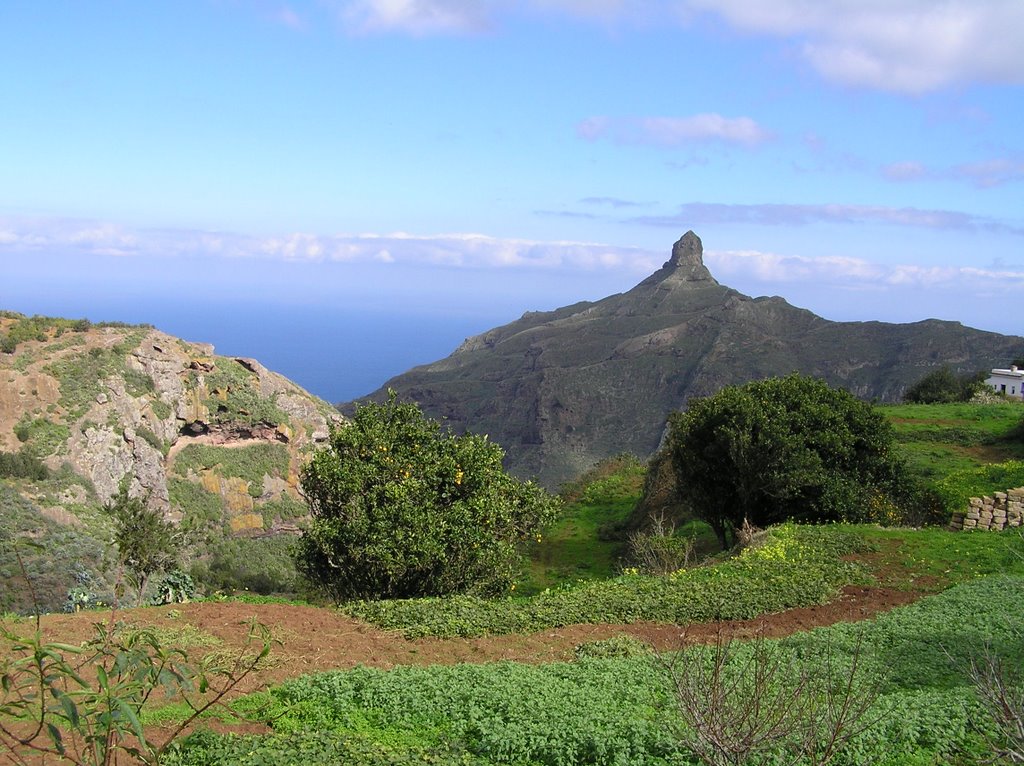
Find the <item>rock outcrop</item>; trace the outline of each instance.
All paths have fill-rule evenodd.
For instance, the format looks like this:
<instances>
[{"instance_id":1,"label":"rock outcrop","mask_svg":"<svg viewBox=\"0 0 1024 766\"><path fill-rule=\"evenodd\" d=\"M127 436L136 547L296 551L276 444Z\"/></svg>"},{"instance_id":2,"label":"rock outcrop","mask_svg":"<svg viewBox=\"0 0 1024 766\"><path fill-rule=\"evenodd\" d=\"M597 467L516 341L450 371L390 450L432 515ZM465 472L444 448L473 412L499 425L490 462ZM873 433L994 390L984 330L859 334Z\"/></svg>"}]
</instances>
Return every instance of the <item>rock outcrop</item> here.
<instances>
[{"instance_id":1,"label":"rock outcrop","mask_svg":"<svg viewBox=\"0 0 1024 766\"><path fill-rule=\"evenodd\" d=\"M91 327L70 331L58 321L39 320L44 329L34 338L18 343L13 354L0 354L0 451L28 449L54 471L73 471L97 503L107 502L126 481L131 495L141 497L173 518L181 519L193 512L197 495L207 508L219 507L232 527L251 532L283 523L275 514L286 508L298 514L297 475L307 449L327 439L331 423L341 418L334 408L254 360L217 356L209 344L189 343L148 327ZM13 329L23 318L8 313L0 317L0 336ZM260 516L260 509L270 507L274 512ZM237 524L232 517L248 514Z\"/></svg>"}]
</instances>

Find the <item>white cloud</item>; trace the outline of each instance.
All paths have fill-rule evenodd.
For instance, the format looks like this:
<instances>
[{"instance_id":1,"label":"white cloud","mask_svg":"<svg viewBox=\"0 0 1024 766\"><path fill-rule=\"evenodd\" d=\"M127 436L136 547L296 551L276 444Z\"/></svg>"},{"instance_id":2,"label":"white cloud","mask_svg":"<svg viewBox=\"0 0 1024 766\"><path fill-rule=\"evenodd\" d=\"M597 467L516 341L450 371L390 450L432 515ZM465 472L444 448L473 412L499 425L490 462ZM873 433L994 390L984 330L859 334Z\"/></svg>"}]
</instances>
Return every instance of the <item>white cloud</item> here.
<instances>
[{"instance_id":1,"label":"white cloud","mask_svg":"<svg viewBox=\"0 0 1024 766\"><path fill-rule=\"evenodd\" d=\"M770 4L744 0L682 0L683 7L716 15L740 30L785 38L798 45L803 58L825 78L839 83L907 93L922 93L953 85L975 82L1024 83L1024 4L1017 0L798 0L776 0Z\"/></svg>"},{"instance_id":2,"label":"white cloud","mask_svg":"<svg viewBox=\"0 0 1024 766\"><path fill-rule=\"evenodd\" d=\"M283 25L295 30L303 30L307 27L304 19L290 6L286 4L275 10L272 16L276 21Z\"/></svg>"},{"instance_id":3,"label":"white cloud","mask_svg":"<svg viewBox=\"0 0 1024 766\"><path fill-rule=\"evenodd\" d=\"M950 180L969 183L977 188L984 189L997 187L1009 183L1024 181L1024 161L1008 158L993 158L958 165L946 168L930 168L918 162L908 161L893 163L882 168L883 177L891 181Z\"/></svg>"},{"instance_id":4,"label":"white cloud","mask_svg":"<svg viewBox=\"0 0 1024 766\"><path fill-rule=\"evenodd\" d=\"M684 117L657 117L615 118L603 116L591 117L577 124L577 134L582 138L592 141L607 138L617 143L650 145L660 147L672 148L696 143L717 142L753 147L770 139L772 134L748 116L729 118L716 113L705 113Z\"/></svg>"},{"instance_id":5,"label":"white cloud","mask_svg":"<svg viewBox=\"0 0 1024 766\"><path fill-rule=\"evenodd\" d=\"M414 35L477 33L495 26L503 15L560 15L607 24L648 25L654 23L690 26L701 16L718 18L741 32L779 38L824 78L840 84L914 94L970 83L1024 83L1024 3L1019 0L775 0L769 3L750 0L324 0L332 5L348 28L361 33L398 33ZM288 21L287 5L281 19Z\"/></svg>"},{"instance_id":6,"label":"white cloud","mask_svg":"<svg viewBox=\"0 0 1024 766\"><path fill-rule=\"evenodd\" d=\"M976 290L1024 286L1024 269L983 269L962 266L940 267L901 264L889 265L848 257L808 257L751 251L712 251L705 252L705 261L717 278L728 283L732 279L741 278L767 284L787 284L800 283L835 286L852 290L873 289L880 290L908 287L926 289L948 288Z\"/></svg>"},{"instance_id":7,"label":"white cloud","mask_svg":"<svg viewBox=\"0 0 1024 766\"><path fill-rule=\"evenodd\" d=\"M978 162L961 164L953 168L951 172L953 177L970 181L979 188L989 188L999 186L1007 183L1024 181L1024 161L1004 158L998 158Z\"/></svg>"},{"instance_id":8,"label":"white cloud","mask_svg":"<svg viewBox=\"0 0 1024 766\"><path fill-rule=\"evenodd\" d=\"M876 223L927 229L989 231L1024 236L1024 229L992 219L956 211L845 204L755 204L685 203L675 215L633 217L631 222L655 226L682 228L703 224L734 224L802 226L818 223L843 224Z\"/></svg>"},{"instance_id":9,"label":"white cloud","mask_svg":"<svg viewBox=\"0 0 1024 766\"><path fill-rule=\"evenodd\" d=\"M923 164L913 161L902 161L889 164L882 168L883 175L886 179L894 181L911 181L924 179L930 175L928 170Z\"/></svg>"},{"instance_id":10,"label":"white cloud","mask_svg":"<svg viewBox=\"0 0 1024 766\"><path fill-rule=\"evenodd\" d=\"M488 3L481 0L354 0L341 4L339 11L343 21L349 29L361 33L398 32L419 36L480 32L489 26L490 8Z\"/></svg>"},{"instance_id":11,"label":"white cloud","mask_svg":"<svg viewBox=\"0 0 1024 766\"><path fill-rule=\"evenodd\" d=\"M182 230L130 230L112 223L61 219L21 219L0 217L0 252L71 251L84 256L135 256L139 258L238 258L317 263L322 262L391 263L472 269L579 269L592 271L621 269L640 274L652 272L664 259L664 254L635 248L566 241L545 242L522 239L503 239L475 233L416 235L403 232L324 235L298 232L268 237L255 237L244 234Z\"/></svg>"}]
</instances>

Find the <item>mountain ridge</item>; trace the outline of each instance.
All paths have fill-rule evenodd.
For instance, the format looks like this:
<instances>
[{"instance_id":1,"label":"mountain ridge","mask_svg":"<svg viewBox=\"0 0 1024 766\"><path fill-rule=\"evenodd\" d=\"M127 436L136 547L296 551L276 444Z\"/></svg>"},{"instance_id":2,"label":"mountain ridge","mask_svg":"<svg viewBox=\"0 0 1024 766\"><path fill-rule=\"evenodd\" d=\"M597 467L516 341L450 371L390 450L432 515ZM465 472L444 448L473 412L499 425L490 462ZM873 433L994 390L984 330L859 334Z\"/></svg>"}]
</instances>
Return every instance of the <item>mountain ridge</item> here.
<instances>
[{"instance_id":1,"label":"mountain ridge","mask_svg":"<svg viewBox=\"0 0 1024 766\"><path fill-rule=\"evenodd\" d=\"M668 413L684 406L689 397L711 395L723 386L796 371L820 377L863 398L896 402L907 387L933 368L947 364L962 373L1001 364L1024 349L1024 338L970 329L957 322L928 319L906 325L881 322L832 322L776 296L752 298L717 282L704 264L701 238L690 230L675 243L666 264L628 291L543 312L525 312L520 319L465 340L450 356L394 377L365 399L380 400L389 388L419 403L428 415L447 419L454 430L487 433L506 449L509 469L552 487L584 471L600 459L622 452L650 456L660 443Z\"/></svg>"}]
</instances>

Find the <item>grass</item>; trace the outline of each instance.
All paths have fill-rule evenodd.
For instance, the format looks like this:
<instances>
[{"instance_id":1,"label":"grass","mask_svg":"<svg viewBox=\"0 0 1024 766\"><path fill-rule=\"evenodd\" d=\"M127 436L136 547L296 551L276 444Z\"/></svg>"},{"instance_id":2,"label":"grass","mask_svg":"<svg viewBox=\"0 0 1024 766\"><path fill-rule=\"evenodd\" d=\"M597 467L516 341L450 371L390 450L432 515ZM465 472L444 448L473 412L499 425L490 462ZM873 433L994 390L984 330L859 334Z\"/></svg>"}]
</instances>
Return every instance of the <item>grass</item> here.
<instances>
[{"instance_id":1,"label":"grass","mask_svg":"<svg viewBox=\"0 0 1024 766\"><path fill-rule=\"evenodd\" d=\"M528 594L574 582L606 579L618 573L624 542L601 533L620 527L626 520L640 498L646 468L636 457L624 455L604 461L577 481L563 489L564 512L557 522L542 532L542 541L531 546L528 576L520 586L520 592Z\"/></svg>"},{"instance_id":2,"label":"grass","mask_svg":"<svg viewBox=\"0 0 1024 766\"><path fill-rule=\"evenodd\" d=\"M906 404L886 406L881 409L894 425L898 442L913 473L922 478L932 480L941 478L952 472L979 467L988 463L1024 458L1024 405L1008 401L992 404L959 403L949 404Z\"/></svg>"},{"instance_id":3,"label":"grass","mask_svg":"<svg viewBox=\"0 0 1024 766\"><path fill-rule=\"evenodd\" d=\"M1024 539L1019 531L1011 530L1000 532L953 532L943 528L907 529L882 529L870 527L858 527L858 533L878 548L874 569L882 585L904 589L913 589L936 592L951 586L970 582L978 578L998 574L1007 574L1024 577Z\"/></svg>"}]
</instances>

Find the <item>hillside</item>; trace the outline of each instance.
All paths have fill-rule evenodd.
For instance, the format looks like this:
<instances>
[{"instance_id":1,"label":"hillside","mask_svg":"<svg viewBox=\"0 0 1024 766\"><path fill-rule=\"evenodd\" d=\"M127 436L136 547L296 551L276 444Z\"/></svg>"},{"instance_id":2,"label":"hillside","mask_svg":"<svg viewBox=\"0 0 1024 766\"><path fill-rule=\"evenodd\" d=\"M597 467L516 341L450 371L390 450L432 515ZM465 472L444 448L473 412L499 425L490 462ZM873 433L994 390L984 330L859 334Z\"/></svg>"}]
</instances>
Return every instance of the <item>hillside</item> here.
<instances>
[{"instance_id":1,"label":"hillside","mask_svg":"<svg viewBox=\"0 0 1024 766\"><path fill-rule=\"evenodd\" d=\"M307 449L328 437L329 422L339 417L332 407L252 359L218 356L211 345L187 342L146 326L105 325L4 313L0 318L0 333L6 353L0 353L0 454L15 455L26 465L41 467L34 475L8 477L0 501L5 532L29 534L66 555L66 565L57 568L47 589L62 601L77 566L84 572L79 578L95 577L107 552L108 521L99 509L127 481L130 495L141 497L192 534L193 539L209 541L296 531L295 519L307 513L298 493L298 471Z\"/></svg>"},{"instance_id":2,"label":"hillside","mask_svg":"<svg viewBox=\"0 0 1024 766\"><path fill-rule=\"evenodd\" d=\"M449 357L394 377L368 398L381 399L388 388L418 402L430 416L447 418L453 428L488 434L506 449L509 469L552 487L580 473L603 458L626 451L645 458L659 446L668 413L683 406L690 397L708 395L727 385L795 371L816 376L866 399L897 401L908 386L935 367L946 365L961 373L1000 365L1024 351L1024 338L971 329L955 322L928 320L910 324L874 322L832 322L776 297L752 298L718 283L704 265L701 239L690 231L674 244L671 257L663 267L627 292L546 312L528 312L516 321L467 340Z\"/></svg>"}]
</instances>

